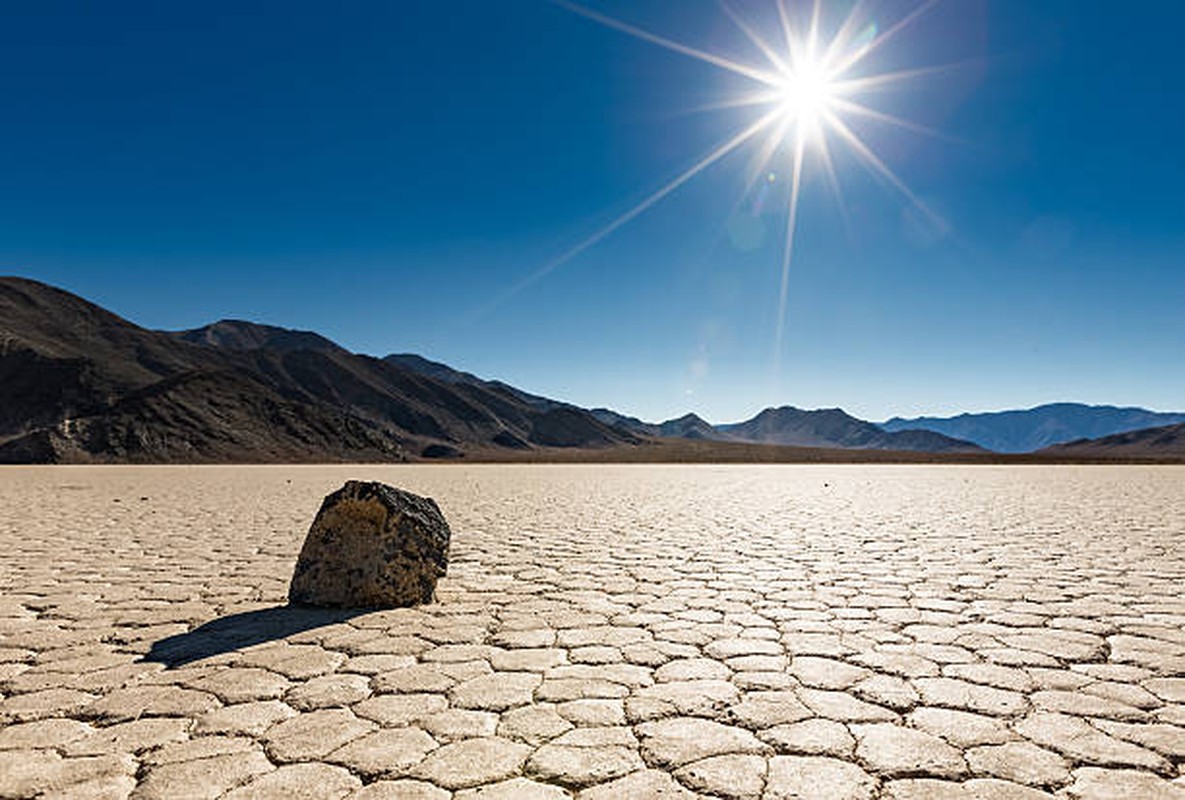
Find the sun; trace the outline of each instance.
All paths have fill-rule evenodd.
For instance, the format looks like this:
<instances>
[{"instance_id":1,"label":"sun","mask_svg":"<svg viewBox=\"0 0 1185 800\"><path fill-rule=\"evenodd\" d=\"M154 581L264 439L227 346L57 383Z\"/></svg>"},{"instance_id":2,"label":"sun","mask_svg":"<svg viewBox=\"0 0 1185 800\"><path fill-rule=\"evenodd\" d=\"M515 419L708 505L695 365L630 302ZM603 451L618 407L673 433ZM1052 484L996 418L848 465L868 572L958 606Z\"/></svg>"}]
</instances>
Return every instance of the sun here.
<instances>
[{"instance_id":1,"label":"sun","mask_svg":"<svg viewBox=\"0 0 1185 800\"><path fill-rule=\"evenodd\" d=\"M838 94L836 82L831 80L823 65L812 59L792 67L778 77L774 90L774 95L782 116L783 126L799 126L807 139L817 141L823 132L823 125L829 113L834 113Z\"/></svg>"}]
</instances>

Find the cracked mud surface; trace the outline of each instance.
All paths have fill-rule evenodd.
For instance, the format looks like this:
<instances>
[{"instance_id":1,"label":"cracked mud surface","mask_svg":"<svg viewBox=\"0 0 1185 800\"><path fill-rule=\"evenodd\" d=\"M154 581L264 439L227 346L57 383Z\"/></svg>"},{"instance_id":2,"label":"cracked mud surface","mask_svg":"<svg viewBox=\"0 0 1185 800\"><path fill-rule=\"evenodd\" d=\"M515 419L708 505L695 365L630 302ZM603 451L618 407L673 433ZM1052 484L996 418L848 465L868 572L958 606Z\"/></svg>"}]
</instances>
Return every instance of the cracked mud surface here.
<instances>
[{"instance_id":1,"label":"cracked mud surface","mask_svg":"<svg viewBox=\"0 0 1185 800\"><path fill-rule=\"evenodd\" d=\"M1185 467L654 466L447 466L421 467L77 467L0 469L0 797L149 798L678 798L1185 798ZM322 498L349 478L377 479L438 500L454 532L449 573L429 607L367 613L284 608L296 554Z\"/></svg>"}]
</instances>

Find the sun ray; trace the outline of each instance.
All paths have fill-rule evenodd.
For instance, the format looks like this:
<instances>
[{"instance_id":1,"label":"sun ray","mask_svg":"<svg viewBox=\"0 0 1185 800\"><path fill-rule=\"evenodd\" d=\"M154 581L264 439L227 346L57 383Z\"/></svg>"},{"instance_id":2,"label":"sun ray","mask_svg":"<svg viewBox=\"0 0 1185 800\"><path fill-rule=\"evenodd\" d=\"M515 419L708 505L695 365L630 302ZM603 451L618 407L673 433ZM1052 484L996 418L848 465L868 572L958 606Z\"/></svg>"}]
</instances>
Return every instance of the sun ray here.
<instances>
[{"instance_id":1,"label":"sun ray","mask_svg":"<svg viewBox=\"0 0 1185 800\"><path fill-rule=\"evenodd\" d=\"M807 57L812 60L817 60L818 52L817 54L821 14L822 0L814 0L809 27L808 38Z\"/></svg>"},{"instance_id":2,"label":"sun ray","mask_svg":"<svg viewBox=\"0 0 1185 800\"><path fill-rule=\"evenodd\" d=\"M839 57L844 51L848 44L848 40L853 36L855 28L863 17L863 10L866 0L858 0L844 19L836 33L831 40L821 57L822 62L830 74L836 72L833 60Z\"/></svg>"},{"instance_id":3,"label":"sun ray","mask_svg":"<svg viewBox=\"0 0 1185 800\"><path fill-rule=\"evenodd\" d=\"M851 219L846 206L843 201L842 191L831 154L830 147L826 137L822 137L818 144L818 149L820 161L823 167L823 174L838 208L846 233L851 241L853 231Z\"/></svg>"},{"instance_id":4,"label":"sun ray","mask_svg":"<svg viewBox=\"0 0 1185 800\"><path fill-rule=\"evenodd\" d=\"M912 11L878 36L865 47L854 50L833 67L835 74L841 74L851 69L873 52L881 47L888 41L911 25L942 0L927 0L923 4Z\"/></svg>"},{"instance_id":5,"label":"sun ray","mask_svg":"<svg viewBox=\"0 0 1185 800\"><path fill-rule=\"evenodd\" d=\"M680 114L694 114L715 111L760 106L768 106L776 102L780 95L774 90L765 90L744 95L740 95L730 98L692 106L681 111Z\"/></svg>"},{"instance_id":6,"label":"sun ray","mask_svg":"<svg viewBox=\"0 0 1185 800\"><path fill-rule=\"evenodd\" d=\"M837 95L842 96L873 91L893 84L925 77L943 75L980 62L967 60L963 61L884 73L858 78L836 79L832 85Z\"/></svg>"},{"instance_id":7,"label":"sun ray","mask_svg":"<svg viewBox=\"0 0 1185 800\"><path fill-rule=\"evenodd\" d=\"M786 0L774 0L777 7L779 19L785 40L787 51L789 61L793 64L795 60L795 52L796 44L794 34L793 27L786 4Z\"/></svg>"},{"instance_id":8,"label":"sun ray","mask_svg":"<svg viewBox=\"0 0 1185 800\"><path fill-rule=\"evenodd\" d=\"M781 349L784 336L785 314L788 298L790 268L797 225L798 202L800 194L802 170L805 152L805 138L800 131L795 138L789 205L787 216L786 240L782 261L774 348L775 352L774 364L775 376L780 369Z\"/></svg>"},{"instance_id":9,"label":"sun ray","mask_svg":"<svg viewBox=\"0 0 1185 800\"><path fill-rule=\"evenodd\" d=\"M530 285L536 282L600 241L654 205L713 164L735 150L778 119L779 112L775 110L768 113L698 160L695 164L598 230L499 294L484 306L479 316L500 305Z\"/></svg>"},{"instance_id":10,"label":"sun ray","mask_svg":"<svg viewBox=\"0 0 1185 800\"><path fill-rule=\"evenodd\" d=\"M943 230L947 228L947 222L926 204L838 117L833 114L829 117L829 124L847 143L866 165L888 182L908 199L936 225Z\"/></svg>"},{"instance_id":11,"label":"sun ray","mask_svg":"<svg viewBox=\"0 0 1185 800\"><path fill-rule=\"evenodd\" d=\"M964 145L971 144L965 140L951 136L933 128L915 123L887 113L876 110L867 106L840 98L836 98L833 103L836 108L856 116L861 116L894 126L933 138Z\"/></svg>"},{"instance_id":12,"label":"sun ray","mask_svg":"<svg viewBox=\"0 0 1185 800\"><path fill-rule=\"evenodd\" d=\"M613 18L566 0L550 0L555 4L598 23L680 54L685 55L769 85L774 85L777 81L776 74L734 61L718 55L682 44Z\"/></svg>"},{"instance_id":13,"label":"sun ray","mask_svg":"<svg viewBox=\"0 0 1185 800\"><path fill-rule=\"evenodd\" d=\"M790 68L786 62L744 19L740 17L726 0L719 0L719 5L734 24L756 46L775 68L779 73L784 73Z\"/></svg>"},{"instance_id":14,"label":"sun ray","mask_svg":"<svg viewBox=\"0 0 1185 800\"><path fill-rule=\"evenodd\" d=\"M767 170L778 148L784 140L786 133L787 123L784 119L776 122L770 129L769 134L753 158L745 180L745 192L749 191Z\"/></svg>"}]
</instances>

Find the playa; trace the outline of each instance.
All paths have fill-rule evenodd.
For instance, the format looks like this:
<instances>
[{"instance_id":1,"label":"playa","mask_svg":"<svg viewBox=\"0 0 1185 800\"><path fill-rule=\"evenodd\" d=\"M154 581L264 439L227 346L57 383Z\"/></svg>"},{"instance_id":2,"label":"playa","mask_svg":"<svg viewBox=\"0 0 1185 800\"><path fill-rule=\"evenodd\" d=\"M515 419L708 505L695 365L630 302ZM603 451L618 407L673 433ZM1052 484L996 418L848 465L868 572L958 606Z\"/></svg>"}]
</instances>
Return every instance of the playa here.
<instances>
[{"instance_id":1,"label":"playa","mask_svg":"<svg viewBox=\"0 0 1185 800\"><path fill-rule=\"evenodd\" d=\"M1185 467L837 465L779 466L449 465L445 466L69 467L0 470L0 797L465 798L821 797L882 798L1178 797L1185 788ZM372 613L324 612L283 607L296 554L321 498L350 478L378 479L437 499L453 530L450 570L430 606Z\"/></svg>"}]
</instances>

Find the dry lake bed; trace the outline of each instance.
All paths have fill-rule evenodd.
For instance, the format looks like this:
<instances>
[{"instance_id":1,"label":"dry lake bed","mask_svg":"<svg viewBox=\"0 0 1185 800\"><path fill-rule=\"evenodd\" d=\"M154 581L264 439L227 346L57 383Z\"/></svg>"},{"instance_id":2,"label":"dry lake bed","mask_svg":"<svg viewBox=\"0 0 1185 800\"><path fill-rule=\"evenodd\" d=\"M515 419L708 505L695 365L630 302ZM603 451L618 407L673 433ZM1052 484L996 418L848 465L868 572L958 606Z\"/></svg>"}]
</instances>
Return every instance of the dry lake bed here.
<instances>
[{"instance_id":1,"label":"dry lake bed","mask_svg":"<svg viewBox=\"0 0 1185 800\"><path fill-rule=\"evenodd\" d=\"M103 798L667 798L1178 798L1185 787L1185 467L733 466L448 466L378 467L78 467L0 468L0 796ZM375 614L285 608L287 584L301 543L322 498L349 478L378 479L437 499L453 529L452 562L433 605Z\"/></svg>"}]
</instances>

